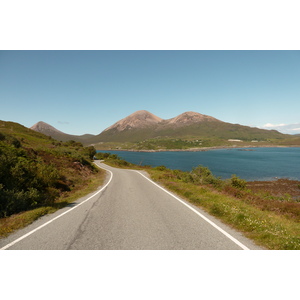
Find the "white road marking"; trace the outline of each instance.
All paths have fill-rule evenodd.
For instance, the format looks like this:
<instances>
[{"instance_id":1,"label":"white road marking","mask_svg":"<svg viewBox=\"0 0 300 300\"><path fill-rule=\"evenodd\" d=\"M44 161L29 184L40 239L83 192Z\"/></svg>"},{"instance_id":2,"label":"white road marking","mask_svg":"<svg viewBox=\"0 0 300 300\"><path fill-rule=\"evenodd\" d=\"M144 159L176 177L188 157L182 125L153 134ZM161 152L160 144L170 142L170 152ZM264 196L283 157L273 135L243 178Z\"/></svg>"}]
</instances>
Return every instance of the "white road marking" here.
<instances>
[{"instance_id":1,"label":"white road marking","mask_svg":"<svg viewBox=\"0 0 300 300\"><path fill-rule=\"evenodd\" d=\"M140 172L136 170L132 170L138 173L153 184L174 198L187 207L210 224L219 231L227 237L244 250L251 250L228 233L213 222L203 215L198 211L183 201L179 198L174 195L167 190L157 184Z\"/></svg>"},{"instance_id":2,"label":"white road marking","mask_svg":"<svg viewBox=\"0 0 300 300\"><path fill-rule=\"evenodd\" d=\"M12 242L1 248L0 249L0 250L4 250L7 249L12 246L29 236L31 235L42 228L48 225L54 221L68 213L77 208L88 201L101 192L108 186L111 181L113 177L113 173L109 170L105 169L109 172L110 172L111 177L110 178L106 185L102 187L102 188L87 199L80 203L74 207L73 207L61 214L47 222L33 230L24 235Z\"/></svg>"}]
</instances>

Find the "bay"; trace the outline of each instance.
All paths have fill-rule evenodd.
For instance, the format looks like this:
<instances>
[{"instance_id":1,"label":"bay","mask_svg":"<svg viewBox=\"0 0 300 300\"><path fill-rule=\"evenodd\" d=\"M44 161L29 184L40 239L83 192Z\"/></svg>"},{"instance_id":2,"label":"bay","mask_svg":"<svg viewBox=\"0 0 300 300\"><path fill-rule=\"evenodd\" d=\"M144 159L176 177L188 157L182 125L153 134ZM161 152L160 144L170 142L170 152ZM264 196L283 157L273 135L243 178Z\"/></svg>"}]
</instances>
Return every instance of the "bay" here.
<instances>
[{"instance_id":1,"label":"bay","mask_svg":"<svg viewBox=\"0 0 300 300\"><path fill-rule=\"evenodd\" d=\"M190 171L195 167L201 165L209 168L214 175L223 179L229 178L234 174L241 178L249 181L260 180L273 180L277 178L287 178L296 180L300 180L300 148L294 147L283 148L277 147L272 148L253 148L217 149L205 151L199 151L195 152L185 151L143 152L123 151L96 151L99 152L108 152L114 154L129 162L139 165L149 165L153 167L163 165L171 169L179 169L183 171Z\"/></svg>"}]
</instances>

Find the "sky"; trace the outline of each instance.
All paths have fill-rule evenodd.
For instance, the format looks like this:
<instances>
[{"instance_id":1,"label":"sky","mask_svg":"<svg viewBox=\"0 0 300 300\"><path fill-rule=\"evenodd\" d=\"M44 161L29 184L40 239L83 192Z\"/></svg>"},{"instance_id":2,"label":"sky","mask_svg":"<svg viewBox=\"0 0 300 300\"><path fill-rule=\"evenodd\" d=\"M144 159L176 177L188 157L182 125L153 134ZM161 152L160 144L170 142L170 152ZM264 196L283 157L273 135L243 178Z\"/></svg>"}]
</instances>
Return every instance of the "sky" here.
<instances>
[{"instance_id":1,"label":"sky","mask_svg":"<svg viewBox=\"0 0 300 300\"><path fill-rule=\"evenodd\" d=\"M300 133L300 51L294 51L178 51L174 50L150 51L48 51L0 51L0 99L1 105L0 120L11 121L30 127L39 121L43 121L66 133L80 135L87 133L98 134L112 124L138 110L147 110L164 119L169 119L187 111L193 111L212 116L226 122L277 130L293 134Z\"/></svg>"}]
</instances>

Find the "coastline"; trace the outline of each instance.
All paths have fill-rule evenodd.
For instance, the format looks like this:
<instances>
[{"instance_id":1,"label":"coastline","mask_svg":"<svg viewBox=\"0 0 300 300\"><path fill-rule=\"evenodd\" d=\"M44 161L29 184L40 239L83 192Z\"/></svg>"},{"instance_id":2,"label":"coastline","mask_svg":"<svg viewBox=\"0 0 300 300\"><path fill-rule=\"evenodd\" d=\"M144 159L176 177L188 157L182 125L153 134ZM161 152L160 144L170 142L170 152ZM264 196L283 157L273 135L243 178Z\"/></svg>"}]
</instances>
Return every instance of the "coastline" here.
<instances>
[{"instance_id":1,"label":"coastline","mask_svg":"<svg viewBox=\"0 0 300 300\"><path fill-rule=\"evenodd\" d=\"M239 146L235 145L233 146L220 146L204 147L198 148L178 149L162 149L150 150L124 149L95 149L98 151L118 151L139 152L150 152L148 153L155 152L197 152L224 149L229 149L227 150L236 149L259 148L300 148L300 146L298 145L292 145L288 146L284 145L243 145Z\"/></svg>"}]
</instances>

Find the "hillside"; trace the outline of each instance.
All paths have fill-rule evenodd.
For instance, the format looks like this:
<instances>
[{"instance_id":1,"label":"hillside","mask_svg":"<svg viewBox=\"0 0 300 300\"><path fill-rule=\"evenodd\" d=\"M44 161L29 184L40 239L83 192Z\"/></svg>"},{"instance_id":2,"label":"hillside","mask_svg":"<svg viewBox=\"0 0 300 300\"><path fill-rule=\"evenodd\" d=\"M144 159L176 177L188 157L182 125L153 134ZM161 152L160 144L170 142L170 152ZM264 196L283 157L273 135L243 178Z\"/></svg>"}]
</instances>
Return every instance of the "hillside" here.
<instances>
[{"instance_id":1,"label":"hillside","mask_svg":"<svg viewBox=\"0 0 300 300\"><path fill-rule=\"evenodd\" d=\"M63 132L58 130L52 126L44 122L40 121L32 126L33 127L29 128L35 131L51 137L59 141L68 141L72 140L77 141L83 143L87 140L92 138L94 136L90 134L80 135L82 136L67 134Z\"/></svg>"},{"instance_id":2,"label":"hillside","mask_svg":"<svg viewBox=\"0 0 300 300\"><path fill-rule=\"evenodd\" d=\"M57 205L58 198L61 200L70 195L87 187L91 180L99 173L91 163L96 150L92 147L83 147L79 142L70 142L62 143L40 133L34 131L16 123L0 121L0 218L31 209L41 207Z\"/></svg>"}]
</instances>

